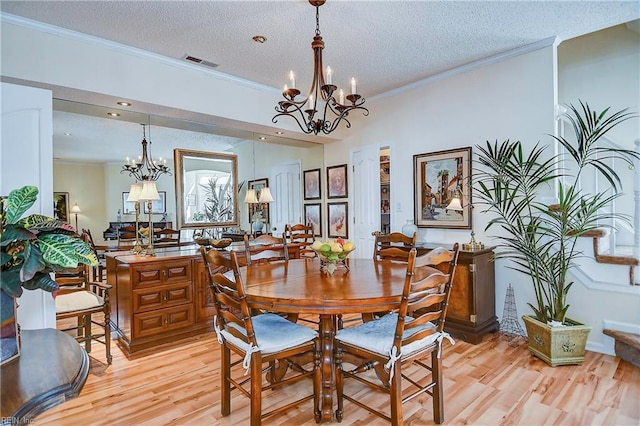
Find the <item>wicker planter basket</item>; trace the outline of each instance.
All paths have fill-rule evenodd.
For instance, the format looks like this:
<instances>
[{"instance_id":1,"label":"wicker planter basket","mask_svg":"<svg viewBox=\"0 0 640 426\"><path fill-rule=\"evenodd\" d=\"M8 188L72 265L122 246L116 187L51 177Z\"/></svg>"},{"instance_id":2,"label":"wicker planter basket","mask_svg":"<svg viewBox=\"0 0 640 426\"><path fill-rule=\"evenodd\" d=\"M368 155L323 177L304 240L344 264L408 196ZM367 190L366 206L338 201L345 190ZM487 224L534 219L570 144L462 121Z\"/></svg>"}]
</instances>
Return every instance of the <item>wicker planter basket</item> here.
<instances>
[{"instance_id":1,"label":"wicker planter basket","mask_svg":"<svg viewBox=\"0 0 640 426\"><path fill-rule=\"evenodd\" d=\"M552 327L539 321L533 317L524 315L523 318L526 328L528 337L528 348L531 353L553 367L560 365L575 364L582 364L584 360L585 350L587 340L591 327L568 319L564 322L569 325L562 327Z\"/></svg>"}]
</instances>

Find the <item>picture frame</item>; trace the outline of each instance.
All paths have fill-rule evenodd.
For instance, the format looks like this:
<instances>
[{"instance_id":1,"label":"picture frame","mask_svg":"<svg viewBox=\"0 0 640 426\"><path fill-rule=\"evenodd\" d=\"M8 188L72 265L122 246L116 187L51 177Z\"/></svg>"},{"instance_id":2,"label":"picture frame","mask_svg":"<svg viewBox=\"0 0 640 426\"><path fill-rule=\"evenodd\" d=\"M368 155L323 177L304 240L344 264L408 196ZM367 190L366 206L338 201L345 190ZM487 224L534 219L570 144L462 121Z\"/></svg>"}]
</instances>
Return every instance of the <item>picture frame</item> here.
<instances>
[{"instance_id":1,"label":"picture frame","mask_svg":"<svg viewBox=\"0 0 640 426\"><path fill-rule=\"evenodd\" d=\"M414 222L418 227L433 228L471 229L472 221L471 208L472 204L470 188L472 150L471 147L462 148L414 155ZM460 203L452 202L454 198L458 199Z\"/></svg>"},{"instance_id":2,"label":"picture frame","mask_svg":"<svg viewBox=\"0 0 640 426\"><path fill-rule=\"evenodd\" d=\"M135 202L128 202L127 200L129 196L129 192L123 192L122 195L122 214L135 214Z\"/></svg>"},{"instance_id":3,"label":"picture frame","mask_svg":"<svg viewBox=\"0 0 640 426\"><path fill-rule=\"evenodd\" d=\"M54 218L67 222L69 222L70 215L69 200L69 192L54 192L53 203L54 203L53 210L54 214Z\"/></svg>"},{"instance_id":4,"label":"picture frame","mask_svg":"<svg viewBox=\"0 0 640 426\"><path fill-rule=\"evenodd\" d=\"M321 169L317 168L303 171L304 198L304 200L317 200L321 199Z\"/></svg>"},{"instance_id":5,"label":"picture frame","mask_svg":"<svg viewBox=\"0 0 640 426\"><path fill-rule=\"evenodd\" d=\"M249 223L253 223L253 215L256 213L261 213L264 222L269 223L270 219L269 203L253 203L249 205L248 211L249 217ZM256 196L259 200L260 192L263 188L268 187L268 178L260 178L262 179L250 180L249 179L247 188L252 189L256 191Z\"/></svg>"},{"instance_id":6,"label":"picture frame","mask_svg":"<svg viewBox=\"0 0 640 426\"><path fill-rule=\"evenodd\" d=\"M304 224L310 224L313 226L313 230L314 236L321 237L322 235L322 222L321 203L312 203L310 204L304 204Z\"/></svg>"},{"instance_id":7,"label":"picture frame","mask_svg":"<svg viewBox=\"0 0 640 426\"><path fill-rule=\"evenodd\" d=\"M348 203L346 202L327 203L328 219L328 238L348 238Z\"/></svg>"},{"instance_id":8,"label":"picture frame","mask_svg":"<svg viewBox=\"0 0 640 426\"><path fill-rule=\"evenodd\" d=\"M347 164L343 164L341 165L327 167L327 193L329 199L340 198L348 198L347 168Z\"/></svg>"},{"instance_id":9,"label":"picture frame","mask_svg":"<svg viewBox=\"0 0 640 426\"><path fill-rule=\"evenodd\" d=\"M152 200L152 205L151 214L164 214L166 211L166 191L157 191L160 196L160 200ZM149 214L148 206L148 202L145 201L140 203L144 204L143 205L143 214Z\"/></svg>"}]
</instances>

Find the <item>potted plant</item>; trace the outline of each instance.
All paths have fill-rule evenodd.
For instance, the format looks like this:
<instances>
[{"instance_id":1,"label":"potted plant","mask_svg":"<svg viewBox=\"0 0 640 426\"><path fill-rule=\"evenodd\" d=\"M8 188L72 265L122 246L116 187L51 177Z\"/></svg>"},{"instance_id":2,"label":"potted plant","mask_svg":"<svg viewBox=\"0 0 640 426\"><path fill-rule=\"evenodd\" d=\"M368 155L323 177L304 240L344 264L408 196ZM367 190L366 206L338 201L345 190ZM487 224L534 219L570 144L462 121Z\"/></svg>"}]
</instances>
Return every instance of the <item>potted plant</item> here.
<instances>
[{"instance_id":1,"label":"potted plant","mask_svg":"<svg viewBox=\"0 0 640 426\"><path fill-rule=\"evenodd\" d=\"M2 363L18 355L18 346L15 319L15 298L21 296L24 289L40 289L50 292L56 291L59 287L49 273L68 268L76 268L80 264L97 265L98 261L95 253L88 244L81 239L70 224L44 215L34 214L22 218L23 214L35 203L39 190L33 186L27 186L11 191L9 195L0 197L0 220L1 224L0 241L1 248L0 291L2 310Z\"/></svg>"},{"instance_id":2,"label":"potted plant","mask_svg":"<svg viewBox=\"0 0 640 426\"><path fill-rule=\"evenodd\" d=\"M609 107L600 113L592 110L587 103L580 102L580 108L570 105L565 115L571 124L575 135L573 142L561 136L552 136L563 149L554 153L539 144L527 151L520 141L487 142L485 146L478 146L479 151L477 172L474 185L481 204L492 217L485 229L499 228L497 258L505 258L513 261L508 267L531 277L536 297L535 305L529 303L536 317L523 316L529 338L529 351L551 365L582 363L584 359L584 349L590 328L567 318L567 296L572 284L567 276L581 252L576 246L577 238L599 228L607 227L611 219L626 219L623 215L611 212L604 207L620 195L621 183L619 176L607 161L616 158L631 165L637 153L631 150L611 148L597 142L615 126L635 116L624 110L609 114ZM604 177L610 186L597 192L587 192L580 186L580 177L589 169ZM557 203L546 205L540 198L541 189L557 188Z\"/></svg>"}]
</instances>

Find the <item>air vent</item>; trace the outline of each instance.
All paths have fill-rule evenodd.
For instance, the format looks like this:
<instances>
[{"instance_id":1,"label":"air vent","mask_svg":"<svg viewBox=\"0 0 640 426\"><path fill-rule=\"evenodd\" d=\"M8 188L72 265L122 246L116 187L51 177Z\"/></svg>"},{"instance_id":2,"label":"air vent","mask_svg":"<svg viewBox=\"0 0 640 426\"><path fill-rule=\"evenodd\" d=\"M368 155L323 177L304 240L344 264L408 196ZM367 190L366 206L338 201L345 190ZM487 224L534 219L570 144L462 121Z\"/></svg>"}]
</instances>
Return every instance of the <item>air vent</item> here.
<instances>
[{"instance_id":1,"label":"air vent","mask_svg":"<svg viewBox=\"0 0 640 426\"><path fill-rule=\"evenodd\" d=\"M183 58L184 60L198 64L204 66L211 68L217 68L218 64L208 61L189 55L185 55Z\"/></svg>"}]
</instances>

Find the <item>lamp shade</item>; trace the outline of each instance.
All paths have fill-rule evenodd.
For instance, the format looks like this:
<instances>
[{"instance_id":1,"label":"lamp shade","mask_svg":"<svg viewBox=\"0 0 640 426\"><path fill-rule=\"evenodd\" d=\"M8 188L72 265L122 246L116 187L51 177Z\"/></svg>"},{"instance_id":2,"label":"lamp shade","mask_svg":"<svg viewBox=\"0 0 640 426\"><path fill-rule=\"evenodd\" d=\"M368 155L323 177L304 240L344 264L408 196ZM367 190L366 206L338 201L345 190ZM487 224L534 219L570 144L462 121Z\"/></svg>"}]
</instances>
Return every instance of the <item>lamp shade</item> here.
<instances>
[{"instance_id":1,"label":"lamp shade","mask_svg":"<svg viewBox=\"0 0 640 426\"><path fill-rule=\"evenodd\" d=\"M157 190L156 183L153 181L144 181L142 189L139 196L139 200L160 200L160 196Z\"/></svg>"},{"instance_id":2,"label":"lamp shade","mask_svg":"<svg viewBox=\"0 0 640 426\"><path fill-rule=\"evenodd\" d=\"M258 203L257 196L256 198L256 193L254 189L248 189L244 200L245 203Z\"/></svg>"},{"instance_id":3,"label":"lamp shade","mask_svg":"<svg viewBox=\"0 0 640 426\"><path fill-rule=\"evenodd\" d=\"M259 202L262 203L273 202L274 200L271 193L269 188L267 187L263 187L265 188L262 188L260 193Z\"/></svg>"},{"instance_id":4,"label":"lamp shade","mask_svg":"<svg viewBox=\"0 0 640 426\"><path fill-rule=\"evenodd\" d=\"M133 183L135 184L130 185L130 188L129 195L126 201L129 202L135 202L139 201L139 197L142 190L142 185L138 183Z\"/></svg>"},{"instance_id":5,"label":"lamp shade","mask_svg":"<svg viewBox=\"0 0 640 426\"><path fill-rule=\"evenodd\" d=\"M448 206L447 204L446 210L453 210L462 211L463 209L459 198L455 197L456 198L453 198L449 204Z\"/></svg>"},{"instance_id":6,"label":"lamp shade","mask_svg":"<svg viewBox=\"0 0 640 426\"><path fill-rule=\"evenodd\" d=\"M81 210L77 204L78 203L75 203L70 210L70 213L76 213L76 214L81 212Z\"/></svg>"}]
</instances>

